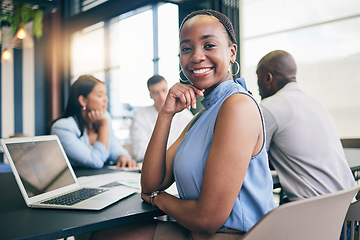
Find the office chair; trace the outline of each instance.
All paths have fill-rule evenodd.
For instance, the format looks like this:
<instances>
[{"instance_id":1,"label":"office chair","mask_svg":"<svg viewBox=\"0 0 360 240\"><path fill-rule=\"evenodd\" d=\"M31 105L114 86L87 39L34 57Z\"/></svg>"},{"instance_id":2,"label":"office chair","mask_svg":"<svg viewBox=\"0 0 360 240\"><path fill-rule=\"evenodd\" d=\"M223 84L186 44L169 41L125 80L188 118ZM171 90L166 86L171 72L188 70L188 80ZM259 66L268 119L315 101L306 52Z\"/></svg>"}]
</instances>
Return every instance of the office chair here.
<instances>
[{"instance_id":1,"label":"office chair","mask_svg":"<svg viewBox=\"0 0 360 240\"><path fill-rule=\"evenodd\" d=\"M332 193L296 201L281 205L266 214L244 235L239 239L244 240L275 239L278 240L302 240L306 239L310 240L314 239L315 240L323 239L330 240L339 240L345 216L348 210L350 204L355 195L360 190L360 185L352 188Z\"/></svg>"}]
</instances>

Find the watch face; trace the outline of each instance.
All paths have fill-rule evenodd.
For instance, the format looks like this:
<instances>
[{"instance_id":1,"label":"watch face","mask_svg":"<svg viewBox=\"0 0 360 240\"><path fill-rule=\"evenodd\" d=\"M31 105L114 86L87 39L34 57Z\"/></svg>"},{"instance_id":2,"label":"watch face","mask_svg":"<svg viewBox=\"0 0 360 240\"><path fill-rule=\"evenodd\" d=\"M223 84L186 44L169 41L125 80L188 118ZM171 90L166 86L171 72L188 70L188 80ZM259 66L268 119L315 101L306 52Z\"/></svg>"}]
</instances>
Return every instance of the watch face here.
<instances>
[{"instance_id":1,"label":"watch face","mask_svg":"<svg viewBox=\"0 0 360 240\"><path fill-rule=\"evenodd\" d=\"M152 196L152 198L157 196L159 192L160 191L155 191L157 192L152 192L150 196L151 198Z\"/></svg>"}]
</instances>

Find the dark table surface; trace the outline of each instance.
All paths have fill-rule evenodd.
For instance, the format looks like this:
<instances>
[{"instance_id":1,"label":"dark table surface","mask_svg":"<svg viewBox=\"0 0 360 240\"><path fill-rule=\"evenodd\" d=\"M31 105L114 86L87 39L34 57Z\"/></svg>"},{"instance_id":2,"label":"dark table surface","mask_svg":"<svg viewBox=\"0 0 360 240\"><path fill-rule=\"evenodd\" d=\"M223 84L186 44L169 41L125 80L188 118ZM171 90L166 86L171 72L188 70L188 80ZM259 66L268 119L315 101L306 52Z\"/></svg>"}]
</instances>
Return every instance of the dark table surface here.
<instances>
[{"instance_id":1,"label":"dark table surface","mask_svg":"<svg viewBox=\"0 0 360 240\"><path fill-rule=\"evenodd\" d=\"M6 173L0 173L0 189L1 193L0 200L0 239L55 239L68 237L129 223L145 221L164 214L162 211L142 201L139 193L130 196L100 211L78 210L40 209L31 208L27 207L11 171ZM345 151L350 167L353 172L360 170L360 152L358 148L357 151ZM74 169L77 177L108 173L112 173L119 170L107 169L105 168L100 170L88 169ZM276 171L272 171L272 174L275 188L281 187Z\"/></svg>"},{"instance_id":2,"label":"dark table surface","mask_svg":"<svg viewBox=\"0 0 360 240\"><path fill-rule=\"evenodd\" d=\"M13 175L10 171L9 173L0 173L0 189L1 193L0 202L0 239L55 239L73 236L129 223L145 221L164 214L162 211L142 201L139 192L119 201L108 207L100 211L78 210L39 209L27 207ZM97 172L93 170L75 170L77 176L84 176L96 173L101 173L111 172L110 169Z\"/></svg>"}]
</instances>

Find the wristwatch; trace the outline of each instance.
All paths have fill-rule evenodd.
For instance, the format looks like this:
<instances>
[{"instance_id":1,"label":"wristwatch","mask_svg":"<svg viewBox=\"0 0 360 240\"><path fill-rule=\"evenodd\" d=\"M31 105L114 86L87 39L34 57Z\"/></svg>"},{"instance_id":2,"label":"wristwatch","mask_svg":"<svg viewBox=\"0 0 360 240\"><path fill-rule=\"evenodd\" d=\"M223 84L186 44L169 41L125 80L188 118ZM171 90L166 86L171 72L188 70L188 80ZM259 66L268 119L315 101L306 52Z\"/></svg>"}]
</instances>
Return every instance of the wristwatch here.
<instances>
[{"instance_id":1,"label":"wristwatch","mask_svg":"<svg viewBox=\"0 0 360 240\"><path fill-rule=\"evenodd\" d=\"M154 191L156 192L152 192L150 195L150 201L153 206L155 206L154 202L154 198L158 196L160 192L161 191Z\"/></svg>"}]
</instances>

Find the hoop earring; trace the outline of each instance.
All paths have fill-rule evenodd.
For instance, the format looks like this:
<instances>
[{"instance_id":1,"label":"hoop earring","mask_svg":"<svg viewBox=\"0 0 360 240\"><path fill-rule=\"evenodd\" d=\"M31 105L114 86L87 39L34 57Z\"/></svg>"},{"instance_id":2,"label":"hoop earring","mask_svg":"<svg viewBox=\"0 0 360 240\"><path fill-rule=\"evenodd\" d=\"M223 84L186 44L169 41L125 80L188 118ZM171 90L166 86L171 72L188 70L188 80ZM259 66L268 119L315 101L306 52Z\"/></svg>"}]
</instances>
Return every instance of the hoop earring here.
<instances>
[{"instance_id":1,"label":"hoop earring","mask_svg":"<svg viewBox=\"0 0 360 240\"><path fill-rule=\"evenodd\" d=\"M233 65L235 62L237 66L237 70L235 74L231 74L234 76L235 76L239 73L240 69L240 66L238 62L236 61L234 61Z\"/></svg>"},{"instance_id":2,"label":"hoop earring","mask_svg":"<svg viewBox=\"0 0 360 240\"><path fill-rule=\"evenodd\" d=\"M191 81L187 79L185 80L184 81L181 77L182 68L179 72L179 78L180 82L187 83L191 83ZM183 75L186 77L184 74Z\"/></svg>"},{"instance_id":3,"label":"hoop earring","mask_svg":"<svg viewBox=\"0 0 360 240\"><path fill-rule=\"evenodd\" d=\"M86 110L86 106L84 106L81 108L85 111Z\"/></svg>"}]
</instances>

